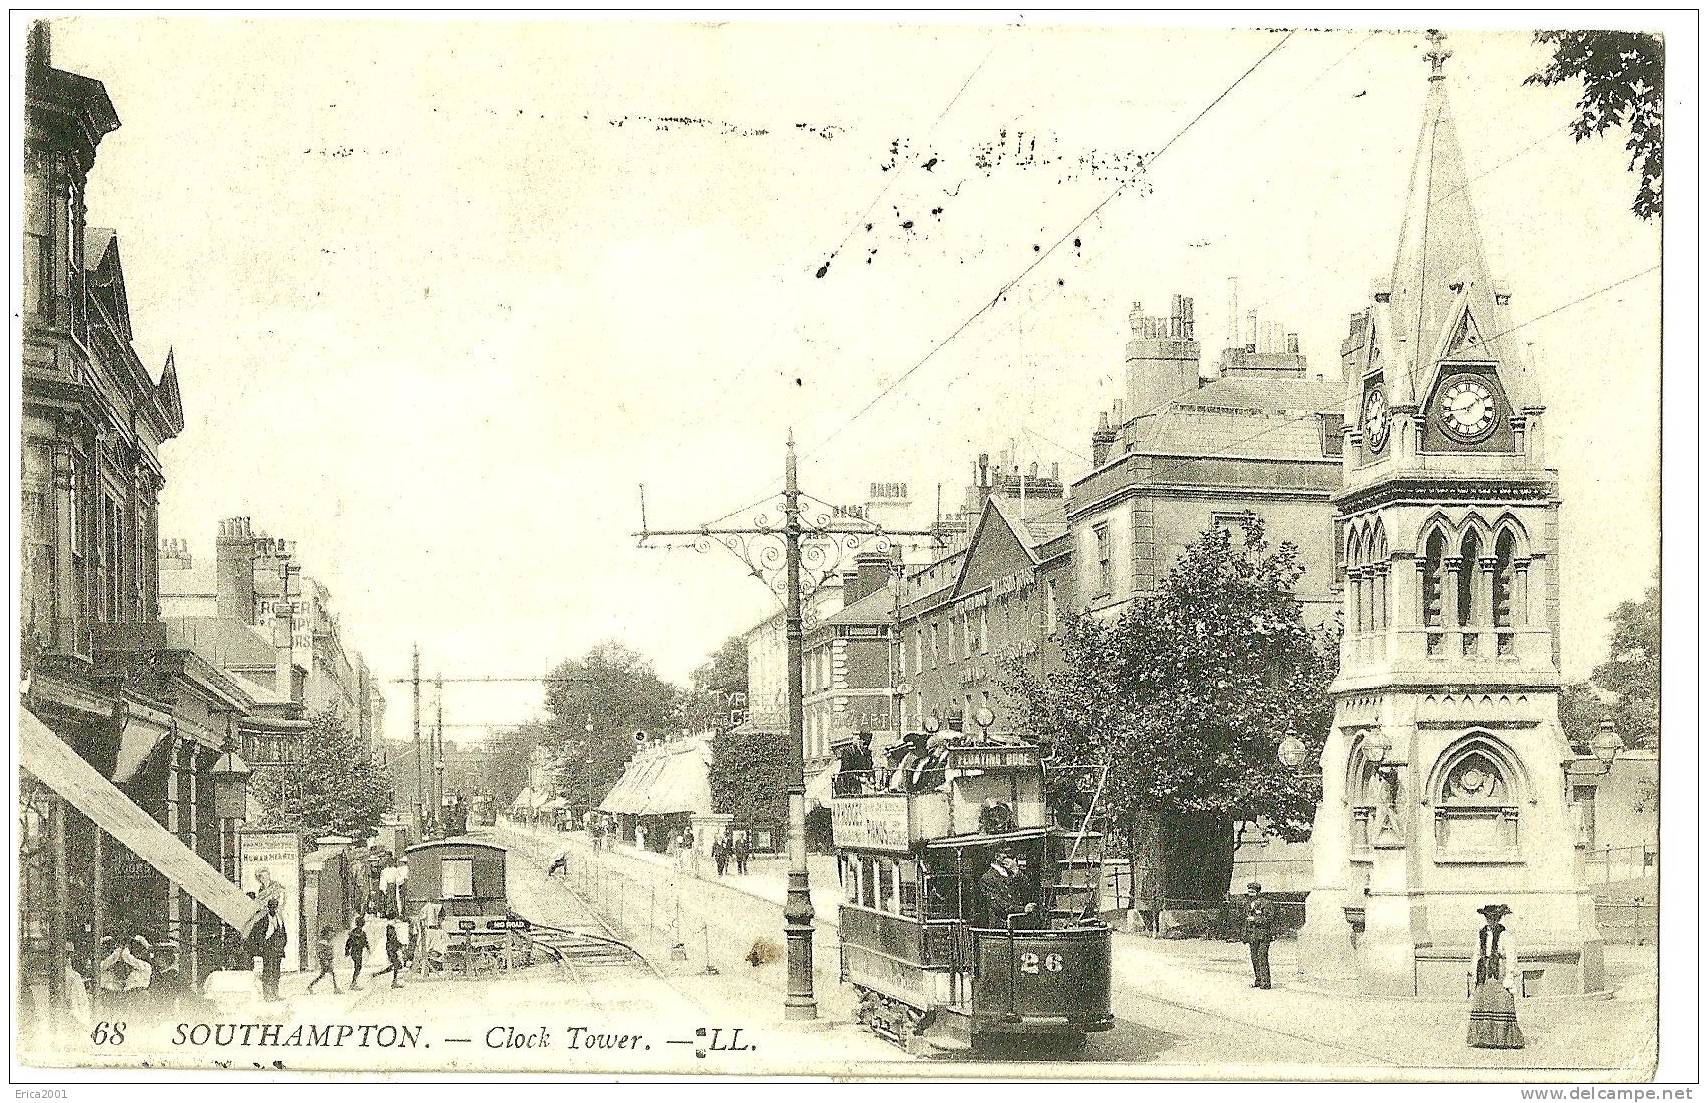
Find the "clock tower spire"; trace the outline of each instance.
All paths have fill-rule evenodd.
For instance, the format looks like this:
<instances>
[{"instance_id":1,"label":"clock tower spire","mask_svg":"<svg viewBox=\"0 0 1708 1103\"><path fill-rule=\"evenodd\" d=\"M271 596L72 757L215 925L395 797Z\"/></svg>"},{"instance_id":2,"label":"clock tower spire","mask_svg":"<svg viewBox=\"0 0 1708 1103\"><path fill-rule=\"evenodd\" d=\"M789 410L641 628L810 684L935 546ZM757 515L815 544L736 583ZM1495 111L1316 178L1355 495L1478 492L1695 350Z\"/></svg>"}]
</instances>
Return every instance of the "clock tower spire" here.
<instances>
[{"instance_id":1,"label":"clock tower spire","mask_svg":"<svg viewBox=\"0 0 1708 1103\"><path fill-rule=\"evenodd\" d=\"M1542 407L1520 345L1511 339L1510 292L1491 277L1448 100L1444 35L1431 31L1423 115L1393 266L1349 327L1342 349L1347 404L1342 488L1337 498L1345 618L1334 722L1322 756L1323 792L1314 835L1314 881L1300 953L1307 972L1353 980L1365 990L1420 997L1461 991L1482 903L1505 899L1525 922L1526 969L1544 992L1591 991L1602 987L1601 941L1582 879L1575 811L1567 802L1561 770L1570 753L1558 722L1557 478L1543 456Z\"/></svg>"}]
</instances>

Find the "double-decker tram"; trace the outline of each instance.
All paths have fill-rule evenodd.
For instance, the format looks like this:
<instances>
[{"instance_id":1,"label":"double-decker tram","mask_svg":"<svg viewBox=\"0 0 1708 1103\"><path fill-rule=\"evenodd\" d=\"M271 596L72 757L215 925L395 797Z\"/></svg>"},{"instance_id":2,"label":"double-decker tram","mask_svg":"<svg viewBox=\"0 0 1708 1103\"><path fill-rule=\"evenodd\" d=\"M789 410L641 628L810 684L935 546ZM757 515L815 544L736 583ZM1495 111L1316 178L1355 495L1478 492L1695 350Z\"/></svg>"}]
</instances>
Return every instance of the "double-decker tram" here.
<instances>
[{"instance_id":1,"label":"double-decker tram","mask_svg":"<svg viewBox=\"0 0 1708 1103\"><path fill-rule=\"evenodd\" d=\"M1045 806L1041 750L1028 742L944 733L902 765L843 782L832 802L832 824L844 901L839 910L842 979L859 991L859 1017L868 1027L911 1051L962 1050L1003 1039L1038 1038L1049 1053L1064 1054L1079 1049L1088 1033L1110 1029L1110 928L1099 917L1102 838L1094 832L1053 822Z\"/></svg>"}]
</instances>

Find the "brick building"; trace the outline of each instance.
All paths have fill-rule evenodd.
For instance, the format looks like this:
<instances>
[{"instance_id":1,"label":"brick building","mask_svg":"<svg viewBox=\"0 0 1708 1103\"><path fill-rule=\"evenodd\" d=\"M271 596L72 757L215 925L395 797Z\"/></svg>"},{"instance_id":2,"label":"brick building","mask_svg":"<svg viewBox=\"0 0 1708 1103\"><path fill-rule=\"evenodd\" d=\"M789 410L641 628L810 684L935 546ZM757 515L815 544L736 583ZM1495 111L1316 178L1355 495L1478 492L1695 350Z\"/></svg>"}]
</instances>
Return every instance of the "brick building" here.
<instances>
[{"instance_id":1,"label":"brick building","mask_svg":"<svg viewBox=\"0 0 1708 1103\"><path fill-rule=\"evenodd\" d=\"M1213 524L1235 524L1254 513L1264 519L1272 547L1288 540L1299 547L1306 571L1298 590L1308 620L1322 623L1338 612L1334 496L1339 488L1344 397L1340 382L1310 371L1292 333L1247 315L1248 343L1223 350L1212 369L1204 370L1191 299L1176 295L1170 316L1146 316L1135 303L1126 353L1126 397L1101 416L1092 438L1092 469L1073 483L1069 508L1080 607L1111 618L1154 591L1183 550Z\"/></svg>"},{"instance_id":2,"label":"brick building","mask_svg":"<svg viewBox=\"0 0 1708 1103\"><path fill-rule=\"evenodd\" d=\"M992 731L1008 731L1015 711L1003 690L1005 663L1035 663L1044 671L1059 655L1052 642L1064 615L1073 605L1072 549L1062 485L1058 478L1037 478L1035 466L1025 473L1007 457L993 468L983 455L970 494L980 502L973 528L934 563L908 574L902 587L897 672L904 688L897 704L903 731L918 731L928 715L953 728L971 724L977 709L988 706L997 716Z\"/></svg>"},{"instance_id":3,"label":"brick building","mask_svg":"<svg viewBox=\"0 0 1708 1103\"><path fill-rule=\"evenodd\" d=\"M294 663L304 671L305 683L302 699L309 711L334 709L379 753L385 706L383 694L361 655L347 650L330 591L322 582L301 572L296 543L256 530L248 516L221 520L213 563L196 558L183 538L164 542L159 577L161 614L167 619L221 617L252 625L271 633L276 629L288 631Z\"/></svg>"},{"instance_id":4,"label":"brick building","mask_svg":"<svg viewBox=\"0 0 1708 1103\"><path fill-rule=\"evenodd\" d=\"M187 976L219 964L221 938L253 917L253 903L231 884L235 850L210 774L223 749L291 743L290 703L236 677L167 631L159 619L158 500L165 483L158 453L185 425L175 362L170 352L157 377L136 353L117 233L86 224L85 191L99 142L120 123L102 82L53 67L47 23L29 28L24 73L21 506L20 707L17 724L20 809L18 982L31 1030L41 1033L62 1022L69 966L89 975L103 938L143 933L154 942L175 941Z\"/></svg>"}]
</instances>

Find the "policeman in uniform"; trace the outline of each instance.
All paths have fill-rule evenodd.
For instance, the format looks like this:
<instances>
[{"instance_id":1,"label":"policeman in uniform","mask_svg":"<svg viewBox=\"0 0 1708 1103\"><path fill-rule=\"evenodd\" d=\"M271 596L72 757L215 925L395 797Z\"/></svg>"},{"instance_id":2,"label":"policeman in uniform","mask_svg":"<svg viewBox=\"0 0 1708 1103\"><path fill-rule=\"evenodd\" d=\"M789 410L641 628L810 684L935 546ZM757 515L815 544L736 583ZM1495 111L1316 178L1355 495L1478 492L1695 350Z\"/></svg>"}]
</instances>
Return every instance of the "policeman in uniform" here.
<instances>
[{"instance_id":1,"label":"policeman in uniform","mask_svg":"<svg viewBox=\"0 0 1708 1103\"><path fill-rule=\"evenodd\" d=\"M1273 904L1263 895L1260 882L1248 882L1246 896L1243 902L1243 938L1248 944L1254 976L1253 988L1271 989L1269 950L1274 937L1275 915Z\"/></svg>"}]
</instances>

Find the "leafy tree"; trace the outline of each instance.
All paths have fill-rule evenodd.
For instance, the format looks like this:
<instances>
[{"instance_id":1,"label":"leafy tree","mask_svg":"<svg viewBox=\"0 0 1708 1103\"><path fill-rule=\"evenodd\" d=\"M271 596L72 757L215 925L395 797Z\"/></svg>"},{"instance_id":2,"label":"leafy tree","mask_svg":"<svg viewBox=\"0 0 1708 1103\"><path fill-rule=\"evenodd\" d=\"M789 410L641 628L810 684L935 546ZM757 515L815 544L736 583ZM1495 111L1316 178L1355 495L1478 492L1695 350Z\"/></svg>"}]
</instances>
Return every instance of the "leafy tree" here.
<instances>
[{"instance_id":1,"label":"leafy tree","mask_svg":"<svg viewBox=\"0 0 1708 1103\"><path fill-rule=\"evenodd\" d=\"M789 770L786 735L780 733L725 730L714 735L709 779L714 812L733 815L738 822L772 821L779 824L786 819Z\"/></svg>"},{"instance_id":2,"label":"leafy tree","mask_svg":"<svg viewBox=\"0 0 1708 1103\"><path fill-rule=\"evenodd\" d=\"M1567 736L1577 751L1586 752L1603 719L1611 718L1626 746L1658 749L1660 736L1660 680L1661 644L1660 591L1658 581L1648 587L1641 602L1625 600L1610 615L1611 632L1608 658L1594 669L1588 682L1566 687L1561 696L1561 722Z\"/></svg>"},{"instance_id":3,"label":"leafy tree","mask_svg":"<svg viewBox=\"0 0 1708 1103\"><path fill-rule=\"evenodd\" d=\"M310 726L304 737L304 760L299 766L257 768L252 783L263 810L263 826L290 827L314 836L333 833L359 837L372 836L379 827L382 815L392 807L393 793L390 780L371 757L366 741L353 731L340 711L330 708L307 714Z\"/></svg>"},{"instance_id":4,"label":"leafy tree","mask_svg":"<svg viewBox=\"0 0 1708 1103\"><path fill-rule=\"evenodd\" d=\"M1319 753L1333 716L1329 690L1337 653L1330 636L1305 626L1294 590L1304 568L1292 543L1270 550L1261 519L1253 517L1238 538L1220 526L1204 532L1176 563L1158 592L1110 623L1085 615L1066 626L1062 667L1041 677L1016 665L1008 671L1008 684L1021 704L1025 724L1045 740L1052 770L1052 803L1087 803L1098 780L1096 772L1065 773L1063 764L1107 764L1100 801L1127 845L1140 895L1154 908L1162 898L1219 899L1229 887L1236 824L1262 820L1288 839L1307 838L1316 788L1277 762L1280 740L1294 734Z\"/></svg>"},{"instance_id":5,"label":"leafy tree","mask_svg":"<svg viewBox=\"0 0 1708 1103\"><path fill-rule=\"evenodd\" d=\"M635 749L634 732L658 733L678 728L682 721L683 691L659 678L649 658L613 640L595 646L582 659L562 661L554 670L545 697L546 715L542 720L547 745L559 755L565 776L585 777L592 788L595 804L614 786Z\"/></svg>"},{"instance_id":6,"label":"leafy tree","mask_svg":"<svg viewBox=\"0 0 1708 1103\"><path fill-rule=\"evenodd\" d=\"M747 692L747 646L743 636L731 636L693 673L692 684L684 710L684 723L691 731L722 730L730 725L730 694Z\"/></svg>"},{"instance_id":7,"label":"leafy tree","mask_svg":"<svg viewBox=\"0 0 1708 1103\"><path fill-rule=\"evenodd\" d=\"M535 746L550 742L550 734L544 722L535 720L505 731L489 746L485 761L485 786L493 795L497 809L507 809L529 783L530 759Z\"/></svg>"},{"instance_id":8,"label":"leafy tree","mask_svg":"<svg viewBox=\"0 0 1708 1103\"><path fill-rule=\"evenodd\" d=\"M1626 146L1632 156L1628 167L1640 173L1641 181L1631 210L1642 219L1658 216L1662 209L1664 46L1660 36L1636 32L1594 30L1574 31L1538 31L1535 41L1554 47L1553 58L1537 72L1526 78L1525 84L1548 86L1580 79L1583 88L1570 129L1575 141L1602 134L1615 125L1627 127L1630 133Z\"/></svg>"}]
</instances>

